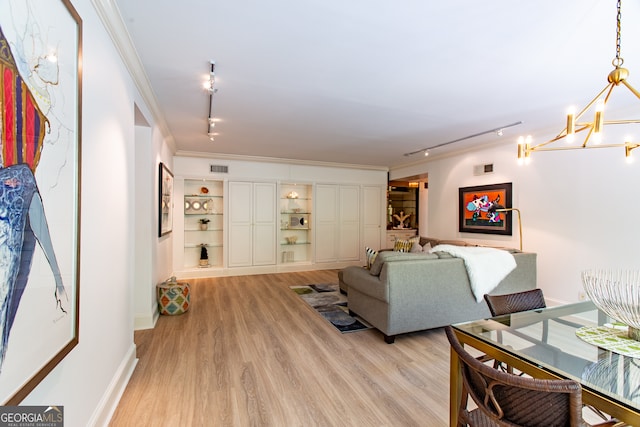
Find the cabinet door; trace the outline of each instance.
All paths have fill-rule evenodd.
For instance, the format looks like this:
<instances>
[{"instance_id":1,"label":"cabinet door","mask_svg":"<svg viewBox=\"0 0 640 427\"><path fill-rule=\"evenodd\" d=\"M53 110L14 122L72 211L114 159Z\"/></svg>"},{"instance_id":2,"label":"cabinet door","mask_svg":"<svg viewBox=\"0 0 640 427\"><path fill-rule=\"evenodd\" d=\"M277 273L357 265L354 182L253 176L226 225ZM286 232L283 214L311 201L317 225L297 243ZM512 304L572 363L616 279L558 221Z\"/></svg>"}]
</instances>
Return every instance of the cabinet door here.
<instances>
[{"instance_id":1,"label":"cabinet door","mask_svg":"<svg viewBox=\"0 0 640 427\"><path fill-rule=\"evenodd\" d=\"M316 262L331 262L337 260L337 239L338 211L337 207L338 201L338 187L335 185L317 184L316 189L316 197L315 210L316 214L315 229L315 238Z\"/></svg>"},{"instance_id":2,"label":"cabinet door","mask_svg":"<svg viewBox=\"0 0 640 427\"><path fill-rule=\"evenodd\" d=\"M252 265L252 249L253 244L252 240L253 236L252 229L252 204L253 184L249 182L230 182L229 185L229 250L229 266L233 267L248 266Z\"/></svg>"},{"instance_id":3,"label":"cabinet door","mask_svg":"<svg viewBox=\"0 0 640 427\"><path fill-rule=\"evenodd\" d=\"M349 261L358 260L360 255L360 209L359 186L340 186L339 193L340 197L339 201L338 252L338 257L340 261Z\"/></svg>"},{"instance_id":4,"label":"cabinet door","mask_svg":"<svg viewBox=\"0 0 640 427\"><path fill-rule=\"evenodd\" d=\"M275 183L254 183L253 212L253 216L254 220L253 225L253 265L270 265L276 263L276 238L277 234L276 223L276 187Z\"/></svg>"},{"instance_id":5,"label":"cabinet door","mask_svg":"<svg viewBox=\"0 0 640 427\"><path fill-rule=\"evenodd\" d=\"M384 188L379 186L363 186L363 193L362 215L363 221L363 246L377 250L382 249L381 242L385 211L384 200Z\"/></svg>"}]
</instances>

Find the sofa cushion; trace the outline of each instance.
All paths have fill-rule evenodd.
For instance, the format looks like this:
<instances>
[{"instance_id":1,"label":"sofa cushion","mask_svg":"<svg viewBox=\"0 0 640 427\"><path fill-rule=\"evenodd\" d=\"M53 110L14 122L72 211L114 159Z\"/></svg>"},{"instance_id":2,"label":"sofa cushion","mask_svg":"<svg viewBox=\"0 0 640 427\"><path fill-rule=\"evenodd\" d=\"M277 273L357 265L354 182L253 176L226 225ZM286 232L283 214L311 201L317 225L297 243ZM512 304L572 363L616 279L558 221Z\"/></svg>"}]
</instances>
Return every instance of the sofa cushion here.
<instances>
[{"instance_id":1,"label":"sofa cushion","mask_svg":"<svg viewBox=\"0 0 640 427\"><path fill-rule=\"evenodd\" d=\"M390 251L386 251L382 252L379 252L370 269L369 272L371 275L378 276L382 269L383 263L390 262L408 260L437 259L438 255L426 252L416 253L409 253Z\"/></svg>"},{"instance_id":2,"label":"sofa cushion","mask_svg":"<svg viewBox=\"0 0 640 427\"><path fill-rule=\"evenodd\" d=\"M421 236L420 236L419 240L419 244L424 247L428 242L431 246L432 247L434 247L438 245L440 241L439 239Z\"/></svg>"},{"instance_id":3,"label":"sofa cushion","mask_svg":"<svg viewBox=\"0 0 640 427\"><path fill-rule=\"evenodd\" d=\"M464 246L472 246L474 245L469 245L467 242L459 240L440 240L439 243L439 245L445 245Z\"/></svg>"}]
</instances>

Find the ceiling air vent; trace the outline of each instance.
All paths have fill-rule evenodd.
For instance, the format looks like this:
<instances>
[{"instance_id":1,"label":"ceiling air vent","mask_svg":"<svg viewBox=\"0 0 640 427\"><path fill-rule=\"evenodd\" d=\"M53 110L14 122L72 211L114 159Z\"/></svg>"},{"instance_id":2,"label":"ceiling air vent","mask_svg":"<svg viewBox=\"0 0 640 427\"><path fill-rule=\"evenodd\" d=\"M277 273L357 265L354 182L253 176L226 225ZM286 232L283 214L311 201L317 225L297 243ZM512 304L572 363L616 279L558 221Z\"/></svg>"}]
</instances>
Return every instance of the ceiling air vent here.
<instances>
[{"instance_id":1,"label":"ceiling air vent","mask_svg":"<svg viewBox=\"0 0 640 427\"><path fill-rule=\"evenodd\" d=\"M483 165L475 165L473 168L474 175L480 175L492 173L494 172L493 165L494 164L485 164Z\"/></svg>"},{"instance_id":2,"label":"ceiling air vent","mask_svg":"<svg viewBox=\"0 0 640 427\"><path fill-rule=\"evenodd\" d=\"M228 166L226 165L210 165L210 172L213 173L228 173Z\"/></svg>"}]
</instances>

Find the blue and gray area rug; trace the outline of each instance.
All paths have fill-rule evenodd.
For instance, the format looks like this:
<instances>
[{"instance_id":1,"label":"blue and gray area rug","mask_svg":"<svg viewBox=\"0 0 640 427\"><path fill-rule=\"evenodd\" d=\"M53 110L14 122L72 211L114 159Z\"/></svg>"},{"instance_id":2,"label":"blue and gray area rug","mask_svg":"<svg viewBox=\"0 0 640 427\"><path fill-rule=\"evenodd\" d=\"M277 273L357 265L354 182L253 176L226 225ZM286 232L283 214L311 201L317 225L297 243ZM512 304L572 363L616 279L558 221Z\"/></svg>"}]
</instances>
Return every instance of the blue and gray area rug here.
<instances>
[{"instance_id":1,"label":"blue and gray area rug","mask_svg":"<svg viewBox=\"0 0 640 427\"><path fill-rule=\"evenodd\" d=\"M353 332L372 328L361 319L349 315L347 305L347 297L339 292L338 284L326 283L321 284L315 284L296 286L289 286L295 292L308 304L312 307L342 333Z\"/></svg>"}]
</instances>

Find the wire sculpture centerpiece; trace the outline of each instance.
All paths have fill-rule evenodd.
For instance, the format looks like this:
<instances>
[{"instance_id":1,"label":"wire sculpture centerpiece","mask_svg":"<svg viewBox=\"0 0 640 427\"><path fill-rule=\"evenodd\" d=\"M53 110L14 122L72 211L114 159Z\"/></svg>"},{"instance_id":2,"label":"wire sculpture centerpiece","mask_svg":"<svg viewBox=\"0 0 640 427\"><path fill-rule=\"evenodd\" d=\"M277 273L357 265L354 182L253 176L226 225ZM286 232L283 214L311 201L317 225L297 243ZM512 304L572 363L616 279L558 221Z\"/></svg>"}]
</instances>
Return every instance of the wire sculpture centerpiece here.
<instances>
[{"instance_id":1,"label":"wire sculpture centerpiece","mask_svg":"<svg viewBox=\"0 0 640 427\"><path fill-rule=\"evenodd\" d=\"M628 326L628 337L640 342L640 271L624 270L619 271L605 270L590 270L582 272L582 278L584 289L589 297L599 309L613 319Z\"/></svg>"}]
</instances>

